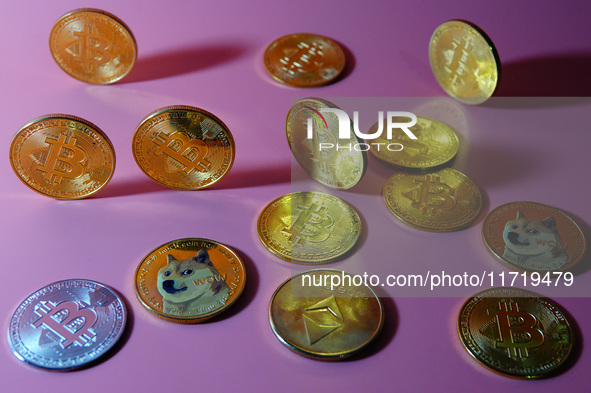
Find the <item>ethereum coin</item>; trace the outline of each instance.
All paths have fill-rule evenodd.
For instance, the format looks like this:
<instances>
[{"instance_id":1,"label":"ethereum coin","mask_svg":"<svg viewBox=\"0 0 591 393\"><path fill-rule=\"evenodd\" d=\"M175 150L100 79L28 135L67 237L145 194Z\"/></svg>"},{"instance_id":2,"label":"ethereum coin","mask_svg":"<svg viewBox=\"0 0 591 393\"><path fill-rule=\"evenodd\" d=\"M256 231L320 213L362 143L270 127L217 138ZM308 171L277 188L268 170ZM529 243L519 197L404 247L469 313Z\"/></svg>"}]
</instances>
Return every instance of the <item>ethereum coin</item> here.
<instances>
[{"instance_id":1,"label":"ethereum coin","mask_svg":"<svg viewBox=\"0 0 591 393\"><path fill-rule=\"evenodd\" d=\"M465 104L481 104L493 95L497 85L500 73L500 62L495 48L490 39L482 31L472 24L461 21L449 21L439 26L432 35L429 47L429 58L432 70L437 80L446 93Z\"/></svg>"},{"instance_id":2,"label":"ethereum coin","mask_svg":"<svg viewBox=\"0 0 591 393\"><path fill-rule=\"evenodd\" d=\"M346 254L354 247L361 233L361 221L356 211L341 199L330 195L316 192L298 192L279 197L264 208L258 220L257 229L260 240L267 249L279 257L292 262L307 264L322 264L336 259Z\"/></svg>"},{"instance_id":3,"label":"ethereum coin","mask_svg":"<svg viewBox=\"0 0 591 393\"><path fill-rule=\"evenodd\" d=\"M354 278L351 274L336 270L311 270L292 277L279 286L272 297L269 308L269 318L272 329L279 341L295 352L303 356L321 360L340 360L354 355L369 345L380 333L384 320L384 313L381 302L371 288L362 284L356 286ZM331 290L331 283L336 283L338 279L340 283Z\"/></svg>"},{"instance_id":4,"label":"ethereum coin","mask_svg":"<svg viewBox=\"0 0 591 393\"><path fill-rule=\"evenodd\" d=\"M228 173L233 164L235 153L235 147L232 135L224 123L214 115L202 109L188 106L178 105L158 109L144 118L136 129L132 144L134 157L141 170L148 176L157 182L171 188L186 190L194 190L206 188L217 182Z\"/></svg>"},{"instance_id":5,"label":"ethereum coin","mask_svg":"<svg viewBox=\"0 0 591 393\"><path fill-rule=\"evenodd\" d=\"M493 370L509 376L525 378L538 378L550 376L566 361L573 347L574 335L567 317L553 301L523 289L502 287L484 290L468 300L461 309L458 320L458 332L461 341L468 353L485 366Z\"/></svg>"},{"instance_id":6,"label":"ethereum coin","mask_svg":"<svg viewBox=\"0 0 591 393\"><path fill-rule=\"evenodd\" d=\"M246 276L244 264L237 254L227 246L211 240L198 238L186 238L168 242L151 251L139 264L135 274L135 290L137 298L145 308L159 318L172 322L189 324L202 322L227 310L241 295L245 286Z\"/></svg>"},{"instance_id":7,"label":"ethereum coin","mask_svg":"<svg viewBox=\"0 0 591 393\"><path fill-rule=\"evenodd\" d=\"M64 370L78 368L96 360L114 346L123 333L126 322L126 309L123 301L115 292L102 284L93 281L76 279L55 282L40 289L25 299L17 308L10 321L8 329L8 341L13 352L19 360L39 367L56 370Z\"/></svg>"},{"instance_id":8,"label":"ethereum coin","mask_svg":"<svg viewBox=\"0 0 591 393\"><path fill-rule=\"evenodd\" d=\"M296 87L313 87L327 84L335 80L343 72L345 65L345 56L341 47L334 41L326 37L313 34L300 33L284 36L271 43L267 48L264 55L264 65L273 78L280 82Z\"/></svg>"},{"instance_id":9,"label":"ethereum coin","mask_svg":"<svg viewBox=\"0 0 591 393\"><path fill-rule=\"evenodd\" d=\"M59 66L72 77L85 82L95 84L108 84L113 83L123 78L131 71L137 56L137 47L134 37L129 29L121 20L107 12L95 9L77 9L60 17L51 30L49 43L51 54Z\"/></svg>"},{"instance_id":10,"label":"ethereum coin","mask_svg":"<svg viewBox=\"0 0 591 393\"><path fill-rule=\"evenodd\" d=\"M568 270L578 263L584 256L586 247L586 242L582 231L572 219L560 210L543 204L532 202L512 202L500 206L490 212L484 221L482 229L483 240L487 248L495 258L504 265L514 270L543 272Z\"/></svg>"},{"instance_id":11,"label":"ethereum coin","mask_svg":"<svg viewBox=\"0 0 591 393\"><path fill-rule=\"evenodd\" d=\"M336 105L319 98L307 98L298 101L293 105L288 113L286 121L286 134L292 153L302 168L315 180L329 187L337 189L348 189L356 185L362 178L367 166L367 152L357 148L361 142L354 133L350 119L347 121L350 125L345 139L340 139L339 118L335 113L322 112L326 109L339 109Z\"/></svg>"},{"instance_id":12,"label":"ethereum coin","mask_svg":"<svg viewBox=\"0 0 591 393\"><path fill-rule=\"evenodd\" d=\"M61 114L52 114L36 118L21 128L13 138L10 149L10 159L13 170L28 187L44 195L58 199L79 199L94 194L106 185L112 177L115 166L115 152L107 136L95 125L83 119L74 116Z\"/></svg>"}]
</instances>

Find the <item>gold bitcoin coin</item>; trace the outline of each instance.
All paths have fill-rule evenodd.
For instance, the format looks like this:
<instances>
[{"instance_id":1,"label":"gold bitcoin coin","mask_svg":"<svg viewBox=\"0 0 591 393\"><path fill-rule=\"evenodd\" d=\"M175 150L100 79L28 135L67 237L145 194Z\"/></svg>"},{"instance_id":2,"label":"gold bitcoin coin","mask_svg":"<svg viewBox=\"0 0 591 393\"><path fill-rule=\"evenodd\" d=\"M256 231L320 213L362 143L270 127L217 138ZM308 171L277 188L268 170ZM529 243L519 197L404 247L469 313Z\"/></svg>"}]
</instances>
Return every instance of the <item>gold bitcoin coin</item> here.
<instances>
[{"instance_id":1,"label":"gold bitcoin coin","mask_svg":"<svg viewBox=\"0 0 591 393\"><path fill-rule=\"evenodd\" d=\"M115 16L103 11L91 8L74 10L60 17L51 30L49 42L51 54L59 66L69 75L84 82L95 84L108 84L116 82L126 76L131 70L136 61L137 53L137 46L133 35L127 26Z\"/></svg>"},{"instance_id":2,"label":"gold bitcoin coin","mask_svg":"<svg viewBox=\"0 0 591 393\"><path fill-rule=\"evenodd\" d=\"M500 60L492 42L482 31L472 24L461 21L449 21L439 26L432 35L429 47L429 60L435 77L445 92L462 103L476 105L484 102L493 95L499 79L500 71Z\"/></svg>"},{"instance_id":3,"label":"gold bitcoin coin","mask_svg":"<svg viewBox=\"0 0 591 393\"><path fill-rule=\"evenodd\" d=\"M460 339L468 353L486 367L506 375L523 378L539 378L552 375L567 359L573 347L574 335L567 317L553 301L523 289L502 287L484 290L468 300L461 309L458 320L458 331Z\"/></svg>"},{"instance_id":4,"label":"gold bitcoin coin","mask_svg":"<svg viewBox=\"0 0 591 393\"><path fill-rule=\"evenodd\" d=\"M513 270L543 272L568 270L578 263L583 258L586 248L586 242L582 231L576 223L564 213L557 209L543 204L532 202L512 202L500 206L490 212L484 221L482 229L483 240L488 250L499 262Z\"/></svg>"},{"instance_id":5,"label":"gold bitcoin coin","mask_svg":"<svg viewBox=\"0 0 591 393\"><path fill-rule=\"evenodd\" d=\"M158 109L144 118L136 129L132 144L135 161L145 174L157 182L171 188L186 190L195 190L208 187L217 182L229 171L233 163L235 154L235 147L232 135L224 123L214 115L204 110L194 107L177 105Z\"/></svg>"},{"instance_id":6,"label":"gold bitcoin coin","mask_svg":"<svg viewBox=\"0 0 591 393\"><path fill-rule=\"evenodd\" d=\"M388 208L394 216L409 225L422 230L437 232L442 232L458 230L470 225L477 217L482 207L482 196L477 186L465 175L451 168L446 168L435 172L424 174L397 173L387 180L384 190L384 199Z\"/></svg>"},{"instance_id":7,"label":"gold bitcoin coin","mask_svg":"<svg viewBox=\"0 0 591 393\"><path fill-rule=\"evenodd\" d=\"M297 192L278 198L265 207L258 220L257 229L260 240L267 249L280 258L293 262L307 264L322 264L344 256L354 247L361 233L361 221L355 210L339 198L326 194L314 192Z\"/></svg>"},{"instance_id":8,"label":"gold bitcoin coin","mask_svg":"<svg viewBox=\"0 0 591 393\"><path fill-rule=\"evenodd\" d=\"M115 152L109 139L97 126L79 117L61 114L52 114L36 118L21 128L13 138L10 148L10 162L15 173L30 188L44 195L58 199L80 199L94 194L106 185L112 177L115 166Z\"/></svg>"},{"instance_id":9,"label":"gold bitcoin coin","mask_svg":"<svg viewBox=\"0 0 591 393\"><path fill-rule=\"evenodd\" d=\"M301 33L284 36L271 43L267 48L264 55L264 63L267 70L275 80L296 87L311 87L325 85L335 80L343 72L345 65L345 55L339 44L329 38L313 34Z\"/></svg>"},{"instance_id":10,"label":"gold bitcoin coin","mask_svg":"<svg viewBox=\"0 0 591 393\"><path fill-rule=\"evenodd\" d=\"M349 117L334 104L319 98L306 98L296 102L289 111L286 120L286 134L292 153L302 168L315 180L329 187L337 189L348 189L356 185L364 175L367 165L367 153L360 145L361 141L355 134ZM346 129L340 131L340 124Z\"/></svg>"},{"instance_id":11,"label":"gold bitcoin coin","mask_svg":"<svg viewBox=\"0 0 591 393\"><path fill-rule=\"evenodd\" d=\"M269 305L269 318L272 330L281 343L300 355L320 360L340 360L354 355L369 345L380 333L384 320L384 313L381 302L371 288L358 281L360 277L336 270L314 270L301 273L287 280L275 292Z\"/></svg>"},{"instance_id":12,"label":"gold bitcoin coin","mask_svg":"<svg viewBox=\"0 0 591 393\"><path fill-rule=\"evenodd\" d=\"M377 158L385 162L402 168L413 169L427 169L444 165L453 159L459 150L459 141L455 132L447 125L439 121L423 117L417 116L417 123L408 129L419 139L412 139L404 133L393 134L391 139L381 136L371 141L375 146L370 150ZM371 127L367 134L376 133L380 126L379 122ZM393 122L404 122L405 118L393 118Z\"/></svg>"},{"instance_id":13,"label":"gold bitcoin coin","mask_svg":"<svg viewBox=\"0 0 591 393\"><path fill-rule=\"evenodd\" d=\"M189 324L202 322L221 313L237 301L245 287L246 275L244 264L238 255L228 247L212 240L196 238L186 238L172 241L164 244L151 251L140 263L135 273L135 292L138 299L145 308L159 318L172 322Z\"/></svg>"}]
</instances>

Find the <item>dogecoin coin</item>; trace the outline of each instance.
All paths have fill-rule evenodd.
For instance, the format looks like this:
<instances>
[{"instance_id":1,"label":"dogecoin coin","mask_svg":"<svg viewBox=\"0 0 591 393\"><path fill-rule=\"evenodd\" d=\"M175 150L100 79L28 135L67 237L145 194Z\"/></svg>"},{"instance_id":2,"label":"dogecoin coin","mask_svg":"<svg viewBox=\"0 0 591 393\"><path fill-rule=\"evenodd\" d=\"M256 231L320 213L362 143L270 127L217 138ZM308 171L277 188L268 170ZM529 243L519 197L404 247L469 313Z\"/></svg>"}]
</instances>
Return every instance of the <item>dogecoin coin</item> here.
<instances>
[{"instance_id":1,"label":"dogecoin coin","mask_svg":"<svg viewBox=\"0 0 591 393\"><path fill-rule=\"evenodd\" d=\"M257 230L260 240L267 249L279 257L292 262L307 264L322 264L336 259L346 254L354 247L361 233L361 221L356 211L345 202L339 198L326 194L314 192L297 192L278 198L265 207L258 220Z\"/></svg>"},{"instance_id":2,"label":"dogecoin coin","mask_svg":"<svg viewBox=\"0 0 591 393\"><path fill-rule=\"evenodd\" d=\"M313 34L301 33L284 36L271 43L267 48L264 55L264 63L267 70L275 80L296 87L313 87L327 84L335 80L343 72L345 65L345 56L341 47L334 41L326 37Z\"/></svg>"},{"instance_id":3,"label":"dogecoin coin","mask_svg":"<svg viewBox=\"0 0 591 393\"><path fill-rule=\"evenodd\" d=\"M116 82L126 76L131 70L136 60L137 54L137 46L133 35L128 27L116 17L104 11L93 9L78 9L63 15L54 25L51 32L49 41L51 54L59 66L69 75L84 82L95 84L108 84Z\"/></svg>"},{"instance_id":4,"label":"dogecoin coin","mask_svg":"<svg viewBox=\"0 0 591 393\"><path fill-rule=\"evenodd\" d=\"M354 285L353 275L337 270L313 270L298 274L281 284L272 297L269 309L269 317L272 330L278 339L290 349L303 356L321 360L340 360L354 355L369 345L380 333L384 320L384 313L381 302L372 289L364 285ZM341 280L339 286L331 290L331 281Z\"/></svg>"},{"instance_id":5,"label":"dogecoin coin","mask_svg":"<svg viewBox=\"0 0 591 393\"><path fill-rule=\"evenodd\" d=\"M214 115L204 110L194 107L178 105L159 109L151 113L142 120L135 132L132 144L135 161L145 174L157 182L171 188L186 190L195 190L208 187L217 182L229 171L233 163L235 154L235 147L232 135L224 123Z\"/></svg>"},{"instance_id":6,"label":"dogecoin coin","mask_svg":"<svg viewBox=\"0 0 591 393\"><path fill-rule=\"evenodd\" d=\"M439 26L432 35L429 47L429 58L432 70L437 80L446 93L465 104L481 104L493 95L499 79L500 71L500 62L495 48L490 39L482 31L472 24L461 21L449 21Z\"/></svg>"},{"instance_id":7,"label":"dogecoin coin","mask_svg":"<svg viewBox=\"0 0 591 393\"><path fill-rule=\"evenodd\" d=\"M486 367L506 375L523 378L539 378L552 375L567 359L573 346L574 335L567 317L553 301L523 289L502 287L484 290L468 300L461 309L458 320L458 331L460 339L468 353Z\"/></svg>"},{"instance_id":8,"label":"dogecoin coin","mask_svg":"<svg viewBox=\"0 0 591 393\"><path fill-rule=\"evenodd\" d=\"M286 134L292 153L302 168L315 180L329 187L337 189L348 189L356 185L364 175L367 165L367 154L365 150L358 147L361 142L354 133L351 121L346 138L339 138L339 118L335 113L323 112L324 109L339 109L336 105L320 98L308 98L297 101L292 106L286 118Z\"/></svg>"},{"instance_id":9,"label":"dogecoin coin","mask_svg":"<svg viewBox=\"0 0 591 393\"><path fill-rule=\"evenodd\" d=\"M577 224L564 213L557 209L543 204L532 202L512 202L500 206L490 212L484 221L482 229L483 240L490 253L502 264L514 270L543 272L554 271L560 271L570 269L580 261L585 253L586 243L583 233Z\"/></svg>"},{"instance_id":10,"label":"dogecoin coin","mask_svg":"<svg viewBox=\"0 0 591 393\"><path fill-rule=\"evenodd\" d=\"M135 290L137 298L146 309L158 317L172 322L189 324L202 322L223 312L236 302L245 288L246 276L244 264L238 255L228 247L212 240L197 238L186 238L172 241L164 244L151 251L139 264L135 274Z\"/></svg>"},{"instance_id":11,"label":"dogecoin coin","mask_svg":"<svg viewBox=\"0 0 591 393\"><path fill-rule=\"evenodd\" d=\"M387 180L384 190L384 199L388 208L394 216L410 226L423 230L437 232L442 232L458 230L470 225L477 217L482 207L482 196L477 186L465 175L451 168L446 168L435 172L424 174L397 173Z\"/></svg>"},{"instance_id":12,"label":"dogecoin coin","mask_svg":"<svg viewBox=\"0 0 591 393\"><path fill-rule=\"evenodd\" d=\"M454 158L459 148L459 141L455 132L447 125L439 121L423 117L417 116L417 123L408 129L419 139L412 139L403 133L393 134L391 139L381 136L371 141L371 143L380 144L380 149L372 148L371 152L379 159L385 162L402 168L422 170L437 167L446 164ZM380 123L376 123L367 133L373 135L380 127ZM387 148L391 144L403 145L403 149ZM403 122L405 118L393 118L393 122Z\"/></svg>"},{"instance_id":13,"label":"dogecoin coin","mask_svg":"<svg viewBox=\"0 0 591 393\"><path fill-rule=\"evenodd\" d=\"M56 282L43 287L25 299L17 308L10 321L8 329L8 342L15 356L22 361L35 366L55 370L65 370L78 368L87 365L103 355L115 345L123 333L126 323L126 309L123 301L114 291L100 283L88 280L73 279Z\"/></svg>"},{"instance_id":14,"label":"dogecoin coin","mask_svg":"<svg viewBox=\"0 0 591 393\"><path fill-rule=\"evenodd\" d=\"M52 114L36 118L21 128L13 138L10 149L10 159L13 170L28 187L44 195L58 199L79 199L94 194L107 184L113 175L115 164L115 153L112 145L107 136L95 125L78 117L61 114Z\"/></svg>"}]
</instances>

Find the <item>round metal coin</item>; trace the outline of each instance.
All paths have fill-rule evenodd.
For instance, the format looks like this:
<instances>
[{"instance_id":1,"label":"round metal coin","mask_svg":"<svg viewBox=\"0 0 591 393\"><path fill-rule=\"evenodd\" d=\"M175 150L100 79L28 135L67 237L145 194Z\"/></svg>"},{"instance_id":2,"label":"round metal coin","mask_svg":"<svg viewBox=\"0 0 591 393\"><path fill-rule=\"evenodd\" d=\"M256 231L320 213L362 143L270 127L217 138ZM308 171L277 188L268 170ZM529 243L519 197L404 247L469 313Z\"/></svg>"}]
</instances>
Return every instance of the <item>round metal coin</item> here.
<instances>
[{"instance_id":1,"label":"round metal coin","mask_svg":"<svg viewBox=\"0 0 591 393\"><path fill-rule=\"evenodd\" d=\"M135 132L132 143L134 159L145 174L157 182L168 187L183 190L194 190L206 188L219 181L231 169L236 151L232 135L224 123L214 115L202 109L188 106L178 105L161 108L151 113L142 120Z\"/></svg>"},{"instance_id":2,"label":"round metal coin","mask_svg":"<svg viewBox=\"0 0 591 393\"><path fill-rule=\"evenodd\" d=\"M500 206L490 212L483 223L482 232L483 241L491 254L504 265L514 270L538 272L559 271L568 270L578 263L584 256L586 248L586 242L582 231L572 219L560 210L543 204L532 202L512 202Z\"/></svg>"},{"instance_id":3,"label":"round metal coin","mask_svg":"<svg viewBox=\"0 0 591 393\"><path fill-rule=\"evenodd\" d=\"M137 298L146 309L158 317L172 322L183 323L198 323L215 316L226 310L240 297L245 286L246 274L243 262L229 247L211 240L198 238L186 238L172 241L164 244L151 251L140 263L135 274L135 290Z\"/></svg>"},{"instance_id":4,"label":"round metal coin","mask_svg":"<svg viewBox=\"0 0 591 393\"><path fill-rule=\"evenodd\" d=\"M307 264L320 264L332 261L347 254L356 244L361 233L362 224L357 212L343 200L331 195L315 192L297 192L280 197L275 200L265 207L259 217L257 227L259 238L265 247L274 254L279 257L292 262Z\"/></svg>"},{"instance_id":5,"label":"round metal coin","mask_svg":"<svg viewBox=\"0 0 591 393\"><path fill-rule=\"evenodd\" d=\"M113 347L123 333L126 322L126 309L123 301L114 291L102 284L88 280L75 279L55 282L40 289L25 299L18 307L12 317L8 329L8 341L13 352L18 359L35 366L56 370L67 370L84 366L97 359Z\"/></svg>"},{"instance_id":6,"label":"round metal coin","mask_svg":"<svg viewBox=\"0 0 591 393\"><path fill-rule=\"evenodd\" d=\"M369 345L380 333L384 320L384 310L379 299L371 288L362 284L358 285L351 274L336 270L313 270L298 274L281 284L272 297L269 308L269 317L271 328L278 339L290 349L303 356L321 360L340 360L354 355ZM331 290L331 283L335 283L338 279L340 284Z\"/></svg>"},{"instance_id":7,"label":"round metal coin","mask_svg":"<svg viewBox=\"0 0 591 393\"><path fill-rule=\"evenodd\" d=\"M493 95L499 79L500 71L500 62L496 50L487 35L474 25L463 21L448 21L439 26L432 35L429 47L429 57L431 68L436 79L447 94L465 104L481 104Z\"/></svg>"},{"instance_id":8,"label":"round metal coin","mask_svg":"<svg viewBox=\"0 0 591 393\"><path fill-rule=\"evenodd\" d=\"M482 196L477 186L465 175L451 168L446 168L435 172L424 174L397 173L388 179L384 188L384 199L388 208L393 215L405 223L418 229L435 232L444 232L458 230L470 225L477 217L482 207Z\"/></svg>"},{"instance_id":9,"label":"round metal coin","mask_svg":"<svg viewBox=\"0 0 591 393\"><path fill-rule=\"evenodd\" d=\"M362 149L357 149L358 144L362 142L354 133L350 119L348 119L349 128L346 137L341 139L339 135L339 129L340 123L338 115L329 110L341 110L331 102L318 98L305 98L293 104L286 118L286 136L291 149L292 153L302 168L315 180L329 187L337 189L348 189L356 185L364 175L367 165L367 153Z\"/></svg>"},{"instance_id":10,"label":"round metal coin","mask_svg":"<svg viewBox=\"0 0 591 393\"><path fill-rule=\"evenodd\" d=\"M79 199L94 194L107 184L113 175L115 164L115 152L109 139L96 125L78 117L61 114L52 114L36 118L21 128L13 138L10 148L10 162L15 173L30 188L44 195L58 199Z\"/></svg>"},{"instance_id":11,"label":"round metal coin","mask_svg":"<svg viewBox=\"0 0 591 393\"><path fill-rule=\"evenodd\" d=\"M60 17L51 30L49 42L51 54L59 66L72 77L85 82L95 84L108 84L116 82L126 76L131 70L136 60L137 54L137 46L133 35L129 29L123 22L113 15L101 10L88 8L75 10Z\"/></svg>"},{"instance_id":12,"label":"round metal coin","mask_svg":"<svg viewBox=\"0 0 591 393\"><path fill-rule=\"evenodd\" d=\"M567 359L573 347L574 335L568 319L556 304L551 300L522 289L501 287L484 290L468 300L461 309L458 320L458 331L460 339L468 353L486 367L509 376L524 378L539 378L552 375Z\"/></svg>"},{"instance_id":13,"label":"round metal coin","mask_svg":"<svg viewBox=\"0 0 591 393\"><path fill-rule=\"evenodd\" d=\"M345 65L345 55L339 44L329 38L313 34L300 33L284 36L271 43L267 48L264 55L264 63L267 70L275 80L296 87L311 87L325 85L335 80L343 72Z\"/></svg>"}]
</instances>

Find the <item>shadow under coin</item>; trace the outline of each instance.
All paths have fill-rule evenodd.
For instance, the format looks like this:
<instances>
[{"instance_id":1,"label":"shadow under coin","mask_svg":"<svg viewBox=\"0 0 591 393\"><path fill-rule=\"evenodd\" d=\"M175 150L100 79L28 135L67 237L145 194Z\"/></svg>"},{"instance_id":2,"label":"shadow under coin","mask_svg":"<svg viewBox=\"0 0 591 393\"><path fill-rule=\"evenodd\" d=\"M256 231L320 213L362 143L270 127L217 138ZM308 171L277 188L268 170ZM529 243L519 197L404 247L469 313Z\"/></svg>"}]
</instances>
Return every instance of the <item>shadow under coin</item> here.
<instances>
[{"instance_id":1,"label":"shadow under coin","mask_svg":"<svg viewBox=\"0 0 591 393\"><path fill-rule=\"evenodd\" d=\"M236 59L247 52L248 48L246 44L232 43L213 43L209 44L184 48L178 48L167 52L156 54L143 58L139 58L131 73L120 84L139 82L160 79L189 73L213 67Z\"/></svg>"},{"instance_id":2,"label":"shadow under coin","mask_svg":"<svg viewBox=\"0 0 591 393\"><path fill-rule=\"evenodd\" d=\"M282 167L256 168L240 171L234 171L230 170L219 182L208 188L210 189L228 189L254 187L261 186L285 183L289 183L291 180L291 166L284 166Z\"/></svg>"},{"instance_id":3,"label":"shadow under coin","mask_svg":"<svg viewBox=\"0 0 591 393\"><path fill-rule=\"evenodd\" d=\"M115 182L111 182L104 187L104 189L98 192L91 198L108 198L147 193L162 191L168 188L153 181L147 178L138 178L130 181L128 180Z\"/></svg>"},{"instance_id":4,"label":"shadow under coin","mask_svg":"<svg viewBox=\"0 0 591 393\"><path fill-rule=\"evenodd\" d=\"M337 42L342 49L345 55L345 67L342 73L337 79L335 83L344 79L348 77L352 73L355 68L356 64L356 60L354 55L352 51L346 46L340 42Z\"/></svg>"}]
</instances>

